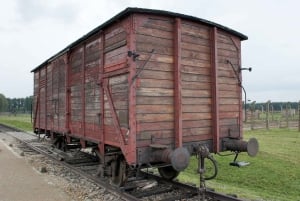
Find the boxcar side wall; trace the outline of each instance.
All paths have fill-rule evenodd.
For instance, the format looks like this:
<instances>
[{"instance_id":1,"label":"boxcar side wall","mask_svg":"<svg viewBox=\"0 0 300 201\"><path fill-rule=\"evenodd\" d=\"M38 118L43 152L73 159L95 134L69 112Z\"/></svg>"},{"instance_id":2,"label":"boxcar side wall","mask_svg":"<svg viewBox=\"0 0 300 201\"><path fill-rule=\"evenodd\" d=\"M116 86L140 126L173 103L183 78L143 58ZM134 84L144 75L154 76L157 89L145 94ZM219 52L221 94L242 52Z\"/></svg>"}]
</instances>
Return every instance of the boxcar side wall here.
<instances>
[{"instance_id":1,"label":"boxcar side wall","mask_svg":"<svg viewBox=\"0 0 300 201\"><path fill-rule=\"evenodd\" d=\"M129 87L130 73L129 64L133 59L127 57L128 51L132 49L133 44L129 41L132 37L133 23L133 17L130 16L120 21L116 22L77 45L62 55L56 58L34 71L34 127L36 131L52 133L66 134L69 136L91 141L96 143L113 145L121 148L126 152L131 149L131 144L125 143L125 139L124 135L128 132L130 126L129 111ZM135 141L130 141L135 148ZM135 160L135 156L133 158L129 160Z\"/></svg>"}]
</instances>

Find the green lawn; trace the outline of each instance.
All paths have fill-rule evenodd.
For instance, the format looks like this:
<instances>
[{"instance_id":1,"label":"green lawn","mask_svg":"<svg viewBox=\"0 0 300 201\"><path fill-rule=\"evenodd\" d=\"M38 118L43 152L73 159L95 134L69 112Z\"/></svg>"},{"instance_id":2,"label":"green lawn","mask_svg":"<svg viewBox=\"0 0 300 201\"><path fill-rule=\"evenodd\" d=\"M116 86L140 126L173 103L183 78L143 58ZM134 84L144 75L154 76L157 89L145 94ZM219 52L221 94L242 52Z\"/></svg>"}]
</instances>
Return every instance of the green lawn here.
<instances>
[{"instance_id":1,"label":"green lawn","mask_svg":"<svg viewBox=\"0 0 300 201\"><path fill-rule=\"evenodd\" d=\"M240 197L255 200L282 201L300 201L300 155L300 132L295 130L281 129L267 131L263 130L249 131L245 132L245 139L252 137L256 137L260 144L260 150L257 156L253 158L249 157L246 153L240 154L237 161L247 161L251 163L249 166L239 168L228 165L233 160L233 156L227 157L223 157L216 155L215 158L218 162L219 169L219 173L216 179L207 182L207 186L215 189L220 192L236 194ZM197 168L197 160L193 158L189 167L184 172L180 174L179 179L183 181L187 181L199 184L199 178L195 177L195 173Z\"/></svg>"},{"instance_id":2,"label":"green lawn","mask_svg":"<svg viewBox=\"0 0 300 201\"><path fill-rule=\"evenodd\" d=\"M1 114L0 112L0 123L6 124L6 125L18 128L22 130L28 131L32 131L33 130L31 121L31 117L30 114L15 114L17 115L11 114Z\"/></svg>"}]
</instances>

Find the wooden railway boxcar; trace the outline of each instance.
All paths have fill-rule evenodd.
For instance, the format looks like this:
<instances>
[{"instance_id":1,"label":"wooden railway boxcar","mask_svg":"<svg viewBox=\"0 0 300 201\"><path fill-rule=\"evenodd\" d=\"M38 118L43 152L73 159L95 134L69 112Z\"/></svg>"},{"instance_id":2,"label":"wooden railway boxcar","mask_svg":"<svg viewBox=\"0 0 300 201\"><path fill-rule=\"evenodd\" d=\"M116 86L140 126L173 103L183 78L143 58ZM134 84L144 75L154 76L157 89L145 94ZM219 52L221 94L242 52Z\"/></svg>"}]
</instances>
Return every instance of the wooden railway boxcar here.
<instances>
[{"instance_id":1,"label":"wooden railway boxcar","mask_svg":"<svg viewBox=\"0 0 300 201\"><path fill-rule=\"evenodd\" d=\"M136 8L128 8L82 37L32 70L34 74L34 128L36 133L46 133L53 138L64 136L64 143L73 143L77 138L83 148L90 145L97 146L102 159L115 150L122 154L127 164L132 166L155 163L160 163L158 158L150 154L155 150L168 149L172 150L183 147L192 155L194 145L203 144L208 145L210 152L216 152L225 151L224 142L228 139L242 139L242 106L241 73L241 41L248 39L245 35L218 24L194 17L165 11ZM183 153L179 151L177 158Z\"/></svg>"}]
</instances>

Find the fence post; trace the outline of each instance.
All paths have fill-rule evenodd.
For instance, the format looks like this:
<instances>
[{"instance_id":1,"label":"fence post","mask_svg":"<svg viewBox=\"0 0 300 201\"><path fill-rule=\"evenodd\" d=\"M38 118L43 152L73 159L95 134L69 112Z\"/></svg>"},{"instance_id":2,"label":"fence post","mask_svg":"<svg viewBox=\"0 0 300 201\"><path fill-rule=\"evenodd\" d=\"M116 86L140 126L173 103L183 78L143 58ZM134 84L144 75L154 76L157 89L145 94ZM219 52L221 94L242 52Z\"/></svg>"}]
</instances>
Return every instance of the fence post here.
<instances>
[{"instance_id":1,"label":"fence post","mask_svg":"<svg viewBox=\"0 0 300 201\"><path fill-rule=\"evenodd\" d=\"M274 108L272 104L271 107L271 111L272 119L272 123L274 120Z\"/></svg>"},{"instance_id":2,"label":"fence post","mask_svg":"<svg viewBox=\"0 0 300 201\"><path fill-rule=\"evenodd\" d=\"M243 101L243 104L244 108L243 106L244 113L243 111L244 119L243 117L245 124L247 121L247 108L246 103L247 102Z\"/></svg>"},{"instance_id":3,"label":"fence post","mask_svg":"<svg viewBox=\"0 0 300 201\"><path fill-rule=\"evenodd\" d=\"M286 105L286 123L288 129L289 127L289 121L290 107L290 102L287 102Z\"/></svg>"},{"instance_id":4,"label":"fence post","mask_svg":"<svg viewBox=\"0 0 300 201\"><path fill-rule=\"evenodd\" d=\"M298 103L298 130L300 133L300 100Z\"/></svg>"},{"instance_id":5,"label":"fence post","mask_svg":"<svg viewBox=\"0 0 300 201\"><path fill-rule=\"evenodd\" d=\"M254 115L255 109L255 105L256 101L253 101L250 106L251 116L251 130L254 130L254 121L255 123L254 117L255 119Z\"/></svg>"},{"instance_id":6,"label":"fence post","mask_svg":"<svg viewBox=\"0 0 300 201\"><path fill-rule=\"evenodd\" d=\"M270 103L271 101L270 100L266 102L266 129L269 130L269 117L270 107Z\"/></svg>"}]
</instances>

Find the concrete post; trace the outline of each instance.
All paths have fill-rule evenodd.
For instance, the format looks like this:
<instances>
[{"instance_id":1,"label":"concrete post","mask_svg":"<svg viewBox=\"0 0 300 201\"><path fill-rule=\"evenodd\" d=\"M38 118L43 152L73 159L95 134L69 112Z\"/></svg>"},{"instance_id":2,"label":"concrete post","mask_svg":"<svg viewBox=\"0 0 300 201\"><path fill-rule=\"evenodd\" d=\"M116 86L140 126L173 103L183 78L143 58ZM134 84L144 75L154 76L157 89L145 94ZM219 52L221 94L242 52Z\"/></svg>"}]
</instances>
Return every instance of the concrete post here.
<instances>
[{"instance_id":1,"label":"concrete post","mask_svg":"<svg viewBox=\"0 0 300 201\"><path fill-rule=\"evenodd\" d=\"M298 103L298 130L300 133L300 100Z\"/></svg>"},{"instance_id":2,"label":"concrete post","mask_svg":"<svg viewBox=\"0 0 300 201\"><path fill-rule=\"evenodd\" d=\"M255 105L256 101L253 101L250 106L251 116L251 130L254 130L254 125L255 121L254 117L255 119L254 115L255 111Z\"/></svg>"},{"instance_id":3,"label":"concrete post","mask_svg":"<svg viewBox=\"0 0 300 201\"><path fill-rule=\"evenodd\" d=\"M271 101L270 100L266 102L266 129L269 130L269 117L270 107L270 103Z\"/></svg>"}]
</instances>

